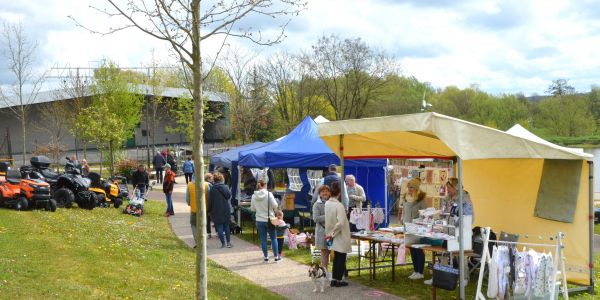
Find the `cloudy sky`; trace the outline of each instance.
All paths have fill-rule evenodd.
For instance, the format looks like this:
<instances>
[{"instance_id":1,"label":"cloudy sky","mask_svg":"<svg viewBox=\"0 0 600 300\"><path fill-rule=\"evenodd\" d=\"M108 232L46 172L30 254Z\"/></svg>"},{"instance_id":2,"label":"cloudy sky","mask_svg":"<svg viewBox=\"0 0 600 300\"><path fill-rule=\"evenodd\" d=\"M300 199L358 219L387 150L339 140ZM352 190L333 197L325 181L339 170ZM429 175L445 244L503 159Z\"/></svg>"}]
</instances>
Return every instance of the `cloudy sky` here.
<instances>
[{"instance_id":1,"label":"cloudy sky","mask_svg":"<svg viewBox=\"0 0 600 300\"><path fill-rule=\"evenodd\" d=\"M565 78L580 91L587 91L592 84L600 84L600 6L597 1L575 0L539 0L531 1L501 0L495 1L473 0L310 0L307 9L291 21L287 29L287 39L279 45L263 48L242 42L236 47L247 47L251 51L260 51L264 55L277 51L306 51L323 34L336 34L342 37L360 37L371 46L396 57L404 75L416 77L437 87L452 85L463 87L476 84L483 90L494 93L508 93L543 94L552 79ZM104 7L104 0L0 0L0 18L11 22L22 21L29 36L39 42L39 62L44 68L69 66L74 67L96 66L98 61L104 58L110 58L122 66L140 66L148 64L153 54L162 61L172 60L166 45L132 29L108 36L95 35L75 26L69 15L91 28L104 29L119 20L110 20L88 6ZM274 26L271 20L254 18L255 26L267 30ZM207 53L215 52L220 41L210 40L203 45ZM0 82L6 84L10 79L0 59Z\"/></svg>"}]
</instances>

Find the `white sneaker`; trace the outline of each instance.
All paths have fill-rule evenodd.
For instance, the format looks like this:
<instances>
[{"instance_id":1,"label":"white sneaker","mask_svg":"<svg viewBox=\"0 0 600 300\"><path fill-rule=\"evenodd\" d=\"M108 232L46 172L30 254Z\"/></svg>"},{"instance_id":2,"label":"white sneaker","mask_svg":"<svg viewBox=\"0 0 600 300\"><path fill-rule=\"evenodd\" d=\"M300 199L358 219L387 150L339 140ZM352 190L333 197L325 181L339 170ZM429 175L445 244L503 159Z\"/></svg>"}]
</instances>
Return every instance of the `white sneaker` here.
<instances>
[{"instance_id":1,"label":"white sneaker","mask_svg":"<svg viewBox=\"0 0 600 300\"><path fill-rule=\"evenodd\" d=\"M425 278L424 277L424 275L420 273L415 273L414 276L409 277L409 279L413 280L417 280Z\"/></svg>"},{"instance_id":2,"label":"white sneaker","mask_svg":"<svg viewBox=\"0 0 600 300\"><path fill-rule=\"evenodd\" d=\"M425 280L424 283L424 284L428 285L432 285L432 283L433 279L427 279L429 280Z\"/></svg>"},{"instance_id":3,"label":"white sneaker","mask_svg":"<svg viewBox=\"0 0 600 300\"><path fill-rule=\"evenodd\" d=\"M413 279L413 277L418 273L414 272L412 274L408 276L408 279Z\"/></svg>"}]
</instances>

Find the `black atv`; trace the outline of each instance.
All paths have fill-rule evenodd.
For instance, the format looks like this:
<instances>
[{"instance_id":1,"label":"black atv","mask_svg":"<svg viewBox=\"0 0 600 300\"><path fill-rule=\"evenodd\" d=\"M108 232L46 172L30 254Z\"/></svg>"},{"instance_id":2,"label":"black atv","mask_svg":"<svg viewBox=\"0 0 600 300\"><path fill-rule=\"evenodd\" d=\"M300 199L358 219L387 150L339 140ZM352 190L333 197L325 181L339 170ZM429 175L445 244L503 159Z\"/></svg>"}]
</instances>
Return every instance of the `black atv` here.
<instances>
[{"instance_id":1,"label":"black atv","mask_svg":"<svg viewBox=\"0 0 600 300\"><path fill-rule=\"evenodd\" d=\"M56 173L49 168L51 161L45 156L35 156L30 159L32 170L30 177L44 180L50 184L53 195L59 207L71 208L74 201L80 208L91 209L96 207L98 203L97 195L89 190L90 180L82 177L80 171L71 160L67 156L67 162L65 166L65 172L61 174Z\"/></svg>"}]
</instances>

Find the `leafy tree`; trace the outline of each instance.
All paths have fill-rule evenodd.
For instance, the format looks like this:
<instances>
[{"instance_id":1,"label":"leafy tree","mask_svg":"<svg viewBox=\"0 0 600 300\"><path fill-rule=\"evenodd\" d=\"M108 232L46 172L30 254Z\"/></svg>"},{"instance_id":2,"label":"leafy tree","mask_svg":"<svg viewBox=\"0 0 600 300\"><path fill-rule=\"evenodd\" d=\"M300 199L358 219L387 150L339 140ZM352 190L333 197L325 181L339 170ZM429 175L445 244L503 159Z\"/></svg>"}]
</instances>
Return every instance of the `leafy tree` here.
<instances>
[{"instance_id":1,"label":"leafy tree","mask_svg":"<svg viewBox=\"0 0 600 300\"><path fill-rule=\"evenodd\" d=\"M341 39L338 35L322 36L312 48L312 54L306 56L304 60L309 66L313 76L318 80L320 93L329 101L334 110L336 119L359 118L365 116L367 106L371 100L379 96L385 83L386 76L395 72L393 61L382 52L378 52L371 48L359 38L353 39Z\"/></svg>"},{"instance_id":2,"label":"leafy tree","mask_svg":"<svg viewBox=\"0 0 600 300\"><path fill-rule=\"evenodd\" d=\"M382 89L380 97L373 99L368 106L368 116L378 116L404 114L408 114L421 112L423 96L425 95L427 102L436 92L428 84L420 82L414 77L407 77L399 76L394 74L386 78L387 83Z\"/></svg>"},{"instance_id":3,"label":"leafy tree","mask_svg":"<svg viewBox=\"0 0 600 300\"><path fill-rule=\"evenodd\" d=\"M554 97L542 100L539 104L539 113L536 117L536 125L546 129L547 134L554 136L587 136L593 134L595 130L595 122L588 106L588 103L585 98L573 94L568 96Z\"/></svg>"},{"instance_id":4,"label":"leafy tree","mask_svg":"<svg viewBox=\"0 0 600 300\"><path fill-rule=\"evenodd\" d=\"M559 78L552 81L552 84L548 87L547 91L546 89L547 94L554 96L562 96L575 94L575 89L573 86L569 85L568 80L566 79Z\"/></svg>"},{"instance_id":5,"label":"leafy tree","mask_svg":"<svg viewBox=\"0 0 600 300\"><path fill-rule=\"evenodd\" d=\"M94 83L91 87L93 97L91 105L83 110L83 113L78 116L77 122L77 126L85 139L97 143L100 149L107 149L109 154L109 168L112 176L114 174L115 152L122 147L127 138L131 137L135 129L141 118L141 109L143 105L143 97L136 90L137 86L127 82L125 78L125 74L119 70L117 66L110 62L107 62L95 72Z\"/></svg>"}]
</instances>

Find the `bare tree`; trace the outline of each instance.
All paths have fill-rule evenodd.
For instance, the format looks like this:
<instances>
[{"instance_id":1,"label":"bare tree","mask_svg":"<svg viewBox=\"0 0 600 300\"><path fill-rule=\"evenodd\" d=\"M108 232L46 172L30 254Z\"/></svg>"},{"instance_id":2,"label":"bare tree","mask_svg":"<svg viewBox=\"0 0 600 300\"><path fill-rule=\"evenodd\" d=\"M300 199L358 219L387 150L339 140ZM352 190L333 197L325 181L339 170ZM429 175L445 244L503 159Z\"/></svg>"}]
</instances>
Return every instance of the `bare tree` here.
<instances>
[{"instance_id":1,"label":"bare tree","mask_svg":"<svg viewBox=\"0 0 600 300\"><path fill-rule=\"evenodd\" d=\"M68 132L69 119L72 112L71 110L72 104L70 103L62 97L61 93L56 93L55 97L56 101L47 102L39 105L36 109L39 109L40 117L35 123L36 127L50 137L50 140L47 147L55 164L58 164L60 159L66 148L62 140Z\"/></svg>"},{"instance_id":2,"label":"bare tree","mask_svg":"<svg viewBox=\"0 0 600 300\"><path fill-rule=\"evenodd\" d=\"M44 78L44 74L36 74L34 66L37 47L37 42L29 40L23 28L21 23L12 24L5 22L2 33L2 37L5 46L2 52L10 71L15 76L15 81L11 88L8 88L8 92L0 90L0 98L18 118L21 122L22 136L22 163L26 164L27 146L26 134L27 114L31 104L35 102L41 87Z\"/></svg>"},{"instance_id":3,"label":"bare tree","mask_svg":"<svg viewBox=\"0 0 600 300\"><path fill-rule=\"evenodd\" d=\"M232 120L234 130L242 139L242 144L250 141L257 129L261 120L265 118L268 111L267 107L269 100L265 92L266 83L261 81L262 77L258 75L260 67L257 62L256 54L245 53L239 49L235 49L227 52L222 61L221 68L227 75L235 90L230 95L230 104Z\"/></svg>"},{"instance_id":4,"label":"bare tree","mask_svg":"<svg viewBox=\"0 0 600 300\"><path fill-rule=\"evenodd\" d=\"M64 116L67 126L75 139L75 145L74 145L76 153L77 153L79 147L78 142L83 144L83 155L86 159L87 141L82 138L84 136L79 127L76 126L77 117L83 110L86 106L86 100L90 95L90 91L91 79L81 74L79 69L69 70L68 74L60 77L60 89L57 98L62 99L69 99L69 110Z\"/></svg>"},{"instance_id":5,"label":"bare tree","mask_svg":"<svg viewBox=\"0 0 600 300\"><path fill-rule=\"evenodd\" d=\"M306 115L328 115L333 111L330 105L327 101L318 91L319 86L318 81L311 76L309 68L307 64L302 63L300 57L286 53L281 53L272 56L265 65L261 72L266 80L268 84L270 92L275 103L275 107L284 124L286 131L289 131L297 125Z\"/></svg>"},{"instance_id":6,"label":"bare tree","mask_svg":"<svg viewBox=\"0 0 600 300\"><path fill-rule=\"evenodd\" d=\"M204 103L202 95L203 82L201 42L211 37L220 36L224 37L223 46L227 37L240 37L261 45L270 45L280 42L284 37L284 30L291 17L298 14L307 4L307 0L247 0L213 1L202 11L202 0L156 0L152 1L130 0L119 2L115 0L106 0L114 10L100 9L110 17L117 16L122 17L127 22L108 31L110 33L133 27L155 38L169 43L184 67L191 69L192 97L195 103L193 114L194 124L194 134L192 144L196 169L195 179L196 199L198 206L197 231L198 243L196 251L197 257L197 265L196 272L197 280L196 295L198 299L207 299L206 246L206 225L205 216L206 212L203 188L204 169L203 152L203 117ZM253 16L273 19L284 17L277 34L270 38L248 24L240 22Z\"/></svg>"},{"instance_id":7,"label":"bare tree","mask_svg":"<svg viewBox=\"0 0 600 300\"><path fill-rule=\"evenodd\" d=\"M336 119L360 118L364 115L367 105L371 99L379 95L381 89L385 84L385 76L395 71L395 65L392 59L381 52L375 51L359 38L353 39L342 39L338 36L322 36L316 44L312 46L313 54L305 56L305 62L309 65L313 75L319 80L321 93L326 97L335 111Z\"/></svg>"}]
</instances>

